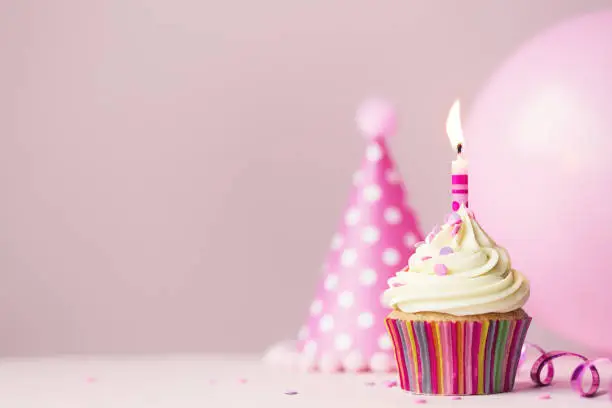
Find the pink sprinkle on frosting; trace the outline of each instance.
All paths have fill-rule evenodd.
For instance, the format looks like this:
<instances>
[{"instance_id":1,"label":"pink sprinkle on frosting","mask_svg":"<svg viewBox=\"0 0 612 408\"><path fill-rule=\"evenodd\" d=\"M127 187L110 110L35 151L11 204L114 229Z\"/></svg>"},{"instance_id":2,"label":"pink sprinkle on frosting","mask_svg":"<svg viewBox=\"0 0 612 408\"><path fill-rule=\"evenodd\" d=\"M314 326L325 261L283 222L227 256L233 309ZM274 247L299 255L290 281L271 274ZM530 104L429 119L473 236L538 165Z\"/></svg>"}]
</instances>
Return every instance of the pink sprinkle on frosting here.
<instances>
[{"instance_id":1,"label":"pink sprinkle on frosting","mask_svg":"<svg viewBox=\"0 0 612 408\"><path fill-rule=\"evenodd\" d=\"M457 224L455 225L454 225L451 231L451 235L454 236L455 236L459 233L461 226L461 224Z\"/></svg>"},{"instance_id":2,"label":"pink sprinkle on frosting","mask_svg":"<svg viewBox=\"0 0 612 408\"><path fill-rule=\"evenodd\" d=\"M434 271L436 275L441 276L447 275L448 273L448 268L443 264L436 264L434 267Z\"/></svg>"},{"instance_id":3,"label":"pink sprinkle on frosting","mask_svg":"<svg viewBox=\"0 0 612 408\"><path fill-rule=\"evenodd\" d=\"M432 257L430 256L425 256L421 258L422 261L426 261L430 259L432 259Z\"/></svg>"}]
</instances>

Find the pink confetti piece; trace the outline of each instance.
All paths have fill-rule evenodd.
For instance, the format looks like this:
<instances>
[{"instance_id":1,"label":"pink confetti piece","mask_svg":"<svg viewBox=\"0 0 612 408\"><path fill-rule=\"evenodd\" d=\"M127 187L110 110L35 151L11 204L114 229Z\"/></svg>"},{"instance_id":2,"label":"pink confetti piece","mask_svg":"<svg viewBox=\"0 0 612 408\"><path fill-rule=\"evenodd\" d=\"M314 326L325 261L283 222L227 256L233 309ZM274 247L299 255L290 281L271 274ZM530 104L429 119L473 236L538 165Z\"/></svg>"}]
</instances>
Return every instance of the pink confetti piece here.
<instances>
[{"instance_id":1,"label":"pink confetti piece","mask_svg":"<svg viewBox=\"0 0 612 408\"><path fill-rule=\"evenodd\" d=\"M551 395L549 394L542 394L538 396L538 399L544 400L548 400L551 399Z\"/></svg>"},{"instance_id":2,"label":"pink confetti piece","mask_svg":"<svg viewBox=\"0 0 612 408\"><path fill-rule=\"evenodd\" d=\"M447 275L448 273L448 268L443 264L436 264L434 267L434 271L436 275L441 276Z\"/></svg>"},{"instance_id":3,"label":"pink confetti piece","mask_svg":"<svg viewBox=\"0 0 612 408\"><path fill-rule=\"evenodd\" d=\"M426 404L427 402L427 400L422 398L418 398L413 401L415 404Z\"/></svg>"},{"instance_id":4,"label":"pink confetti piece","mask_svg":"<svg viewBox=\"0 0 612 408\"><path fill-rule=\"evenodd\" d=\"M454 396L450 399L453 400L462 400L462 397L460 396Z\"/></svg>"},{"instance_id":5,"label":"pink confetti piece","mask_svg":"<svg viewBox=\"0 0 612 408\"><path fill-rule=\"evenodd\" d=\"M246 384L248 381L249 380L245 378L241 378L237 381L241 384Z\"/></svg>"},{"instance_id":6,"label":"pink confetti piece","mask_svg":"<svg viewBox=\"0 0 612 408\"><path fill-rule=\"evenodd\" d=\"M292 390L290 390L283 393L286 395L295 395L299 394L299 392Z\"/></svg>"},{"instance_id":7,"label":"pink confetti piece","mask_svg":"<svg viewBox=\"0 0 612 408\"><path fill-rule=\"evenodd\" d=\"M459 233L461 226L461 224L457 224L455 225L454 225L451 231L451 235L454 236L455 236Z\"/></svg>"},{"instance_id":8,"label":"pink confetti piece","mask_svg":"<svg viewBox=\"0 0 612 408\"><path fill-rule=\"evenodd\" d=\"M422 261L426 261L430 259L432 259L432 257L430 256L425 256L421 258Z\"/></svg>"},{"instance_id":9,"label":"pink confetti piece","mask_svg":"<svg viewBox=\"0 0 612 408\"><path fill-rule=\"evenodd\" d=\"M387 388L390 388L397 387L398 384L397 381L392 380L388 380L383 383Z\"/></svg>"}]
</instances>

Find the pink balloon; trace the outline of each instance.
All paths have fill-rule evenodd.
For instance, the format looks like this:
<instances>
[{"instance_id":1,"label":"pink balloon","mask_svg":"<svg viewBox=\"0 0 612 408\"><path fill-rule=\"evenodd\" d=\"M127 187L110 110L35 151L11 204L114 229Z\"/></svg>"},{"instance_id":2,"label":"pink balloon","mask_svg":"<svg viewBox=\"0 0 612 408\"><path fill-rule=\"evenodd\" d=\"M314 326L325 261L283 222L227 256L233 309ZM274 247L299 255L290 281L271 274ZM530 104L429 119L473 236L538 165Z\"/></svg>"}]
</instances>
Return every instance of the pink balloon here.
<instances>
[{"instance_id":1,"label":"pink balloon","mask_svg":"<svg viewBox=\"0 0 612 408\"><path fill-rule=\"evenodd\" d=\"M466 155L470 161L470 204L484 227L498 243L509 250L515 267L525 273L532 283L532 294L526 308L538 323L597 350L612 353L612 176L612 12L601 12L571 20L543 33L525 45L494 75L476 101L466 124Z\"/></svg>"}]
</instances>

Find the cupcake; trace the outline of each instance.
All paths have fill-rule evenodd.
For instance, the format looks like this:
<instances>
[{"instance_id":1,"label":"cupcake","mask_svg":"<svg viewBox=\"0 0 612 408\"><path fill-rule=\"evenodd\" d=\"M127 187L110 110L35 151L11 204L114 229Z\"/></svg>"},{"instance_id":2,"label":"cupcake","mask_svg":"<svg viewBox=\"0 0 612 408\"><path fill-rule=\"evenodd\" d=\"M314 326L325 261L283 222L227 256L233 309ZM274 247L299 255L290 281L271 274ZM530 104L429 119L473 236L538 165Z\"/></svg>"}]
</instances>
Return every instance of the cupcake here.
<instances>
[{"instance_id":1,"label":"cupcake","mask_svg":"<svg viewBox=\"0 0 612 408\"><path fill-rule=\"evenodd\" d=\"M523 275L512 268L507 250L499 246L484 232L471 211L461 206L457 212L450 214L442 227L437 227L427 236L426 241L416 244L416 252L409 258L408 266L388 280L389 288L383 293L383 302L393 310L385 319L387 328L392 340L402 389L421 394L459 395L489 394L512 391L522 347L531 319L522 308L528 299L530 291L529 284Z\"/></svg>"}]
</instances>

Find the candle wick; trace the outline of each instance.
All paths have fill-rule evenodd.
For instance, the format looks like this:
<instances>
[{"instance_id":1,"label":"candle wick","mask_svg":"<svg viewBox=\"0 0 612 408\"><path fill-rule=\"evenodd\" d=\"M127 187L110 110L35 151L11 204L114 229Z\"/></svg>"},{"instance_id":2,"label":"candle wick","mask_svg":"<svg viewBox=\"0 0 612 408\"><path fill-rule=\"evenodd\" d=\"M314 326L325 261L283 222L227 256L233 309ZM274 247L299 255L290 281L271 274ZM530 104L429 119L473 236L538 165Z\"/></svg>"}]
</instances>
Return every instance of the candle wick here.
<instances>
[{"instance_id":1,"label":"candle wick","mask_svg":"<svg viewBox=\"0 0 612 408\"><path fill-rule=\"evenodd\" d=\"M463 147L461 143L460 142L457 146L457 153L459 156L462 152Z\"/></svg>"}]
</instances>

